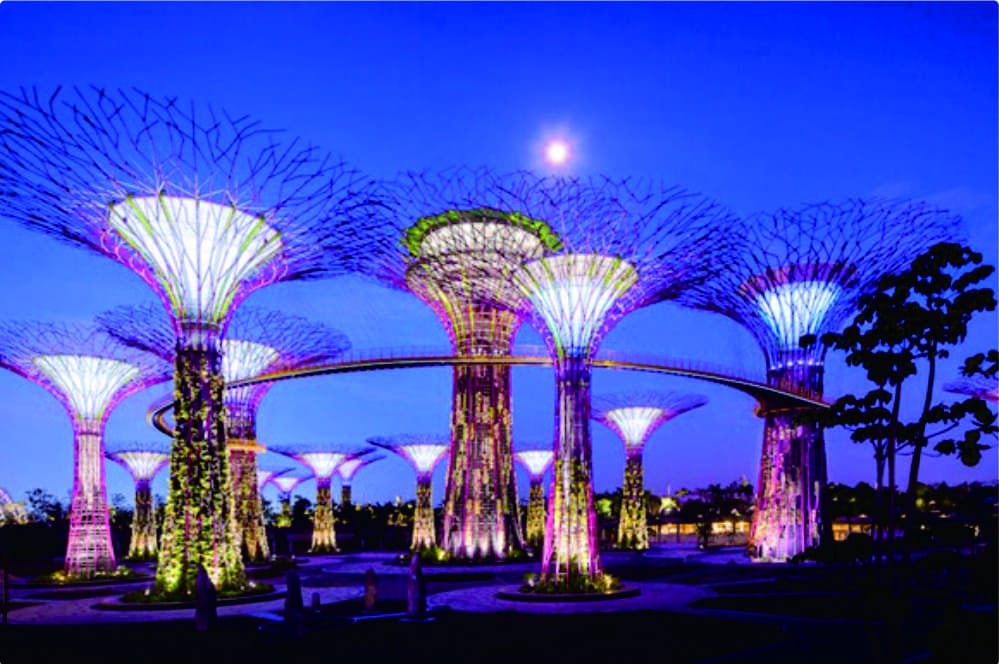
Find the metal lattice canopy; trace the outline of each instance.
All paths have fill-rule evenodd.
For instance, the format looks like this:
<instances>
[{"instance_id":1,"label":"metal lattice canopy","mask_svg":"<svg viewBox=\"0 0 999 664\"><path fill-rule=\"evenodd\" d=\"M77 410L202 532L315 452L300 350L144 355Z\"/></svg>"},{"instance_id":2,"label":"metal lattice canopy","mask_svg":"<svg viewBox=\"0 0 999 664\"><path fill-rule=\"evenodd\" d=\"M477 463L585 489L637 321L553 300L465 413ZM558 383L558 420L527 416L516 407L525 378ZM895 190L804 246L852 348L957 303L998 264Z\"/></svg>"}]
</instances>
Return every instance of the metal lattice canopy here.
<instances>
[{"instance_id":1,"label":"metal lattice canopy","mask_svg":"<svg viewBox=\"0 0 999 664\"><path fill-rule=\"evenodd\" d=\"M995 376L988 377L977 375L970 378L964 378L946 383L942 387L943 390L951 393L975 397L994 402L999 402L999 379Z\"/></svg>"},{"instance_id":2,"label":"metal lattice canopy","mask_svg":"<svg viewBox=\"0 0 999 664\"><path fill-rule=\"evenodd\" d=\"M292 468L287 468L278 470L268 469L260 469L256 470L258 487L262 490L266 484L273 481L273 479L286 473L291 472Z\"/></svg>"},{"instance_id":3,"label":"metal lattice canopy","mask_svg":"<svg viewBox=\"0 0 999 664\"><path fill-rule=\"evenodd\" d=\"M117 403L142 389L169 379L171 367L155 356L127 347L90 325L31 323L7 323L0 325L0 365L42 386L60 401L77 426L85 424L102 426Z\"/></svg>"},{"instance_id":4,"label":"metal lattice canopy","mask_svg":"<svg viewBox=\"0 0 999 664\"><path fill-rule=\"evenodd\" d=\"M165 303L179 338L201 329L224 331L229 313L255 289L273 282L333 275L354 270L367 236L379 220L371 181L313 146L286 139L243 116L234 117L213 108L134 90L77 89L42 94L34 88L0 94L0 215L68 242L110 257L138 273Z\"/></svg>"},{"instance_id":5,"label":"metal lattice canopy","mask_svg":"<svg viewBox=\"0 0 999 664\"><path fill-rule=\"evenodd\" d=\"M527 471L532 480L540 480L552 463L554 459L554 452L549 444L548 449L522 449L514 452L514 457Z\"/></svg>"},{"instance_id":6,"label":"metal lattice canopy","mask_svg":"<svg viewBox=\"0 0 999 664\"><path fill-rule=\"evenodd\" d=\"M907 266L921 251L939 241L953 238L958 226L957 217L924 203L853 199L840 204L822 203L755 216L745 221L746 240L740 251L710 277L680 292L678 300L681 304L726 315L745 326L759 342L771 369L778 367L788 353L802 354L802 360L820 364L825 352L820 343L807 353L799 350L799 338L805 334L821 334L839 329L854 310L858 296L883 274L895 272Z\"/></svg>"},{"instance_id":7,"label":"metal lattice canopy","mask_svg":"<svg viewBox=\"0 0 999 664\"><path fill-rule=\"evenodd\" d=\"M123 467L132 476L135 481L150 481L169 461L170 455L165 446L155 443L142 443L131 442L116 444L105 450L105 456Z\"/></svg>"},{"instance_id":8,"label":"metal lattice canopy","mask_svg":"<svg viewBox=\"0 0 999 664\"><path fill-rule=\"evenodd\" d=\"M311 478L304 476L298 476L280 475L270 477L270 483L277 487L281 495L282 499L287 499L296 487Z\"/></svg>"},{"instance_id":9,"label":"metal lattice canopy","mask_svg":"<svg viewBox=\"0 0 999 664\"><path fill-rule=\"evenodd\" d=\"M449 446L449 436L434 434L403 434L398 436L369 438L366 443L394 452L404 458L413 468L419 478L430 477L437 465L447 453Z\"/></svg>"},{"instance_id":10,"label":"metal lattice canopy","mask_svg":"<svg viewBox=\"0 0 999 664\"><path fill-rule=\"evenodd\" d=\"M375 451L371 449L358 451L350 446L341 446L326 444L316 444L312 445L288 446L269 447L270 451L286 456L308 467L316 479L322 481L328 481L336 474L340 466L350 460L360 460L366 455Z\"/></svg>"},{"instance_id":11,"label":"metal lattice canopy","mask_svg":"<svg viewBox=\"0 0 999 664\"><path fill-rule=\"evenodd\" d=\"M337 468L337 472L341 479L345 483L350 483L355 475L360 469L377 461L384 459L384 455L377 454L373 454L374 450L365 450L362 456L355 456L341 463Z\"/></svg>"},{"instance_id":12,"label":"metal lattice canopy","mask_svg":"<svg viewBox=\"0 0 999 664\"><path fill-rule=\"evenodd\" d=\"M604 395L593 399L592 417L617 433L629 451L640 451L651 434L662 424L686 412L705 405L708 401L707 397L701 395L670 392L639 392L622 394Z\"/></svg>"}]
</instances>

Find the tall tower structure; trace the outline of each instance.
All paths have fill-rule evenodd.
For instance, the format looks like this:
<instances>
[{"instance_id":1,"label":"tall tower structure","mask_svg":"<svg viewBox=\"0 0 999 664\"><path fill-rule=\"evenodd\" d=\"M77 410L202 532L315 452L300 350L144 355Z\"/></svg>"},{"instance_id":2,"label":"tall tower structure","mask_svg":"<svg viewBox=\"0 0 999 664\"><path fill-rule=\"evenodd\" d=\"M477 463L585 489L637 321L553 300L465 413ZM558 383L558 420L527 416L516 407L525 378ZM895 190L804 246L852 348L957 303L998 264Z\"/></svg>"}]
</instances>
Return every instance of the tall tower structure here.
<instances>
[{"instance_id":1,"label":"tall tower structure","mask_svg":"<svg viewBox=\"0 0 999 664\"><path fill-rule=\"evenodd\" d=\"M168 312L175 335L175 433L171 453L170 484L154 591L156 597L187 598L193 594L199 565L203 565L218 590L243 590L246 572L235 541L225 433L221 344L233 311L252 292L274 282L333 275L354 269L371 206L369 181L314 148L289 140L283 142L244 116L234 116L167 97L94 88L41 94L34 88L0 95L0 178L4 183L0 215L110 258L131 269L156 292Z\"/></svg>"},{"instance_id":2,"label":"tall tower structure","mask_svg":"<svg viewBox=\"0 0 999 664\"><path fill-rule=\"evenodd\" d=\"M824 203L758 216L745 224L747 239L741 251L710 279L687 290L679 296L683 304L726 315L745 326L758 342L765 357L768 383L782 389L815 397L822 397L825 347L820 341L807 349L798 342L803 335L836 331L854 312L858 296L883 274L904 268L922 249L953 235L957 219L922 203L851 200L841 204ZM758 412L765 420L755 508L749 538L750 556L758 561L784 561L832 536L822 514L827 475L825 449L821 427L802 418L799 408L780 408L761 402Z\"/></svg>"},{"instance_id":3,"label":"tall tower structure","mask_svg":"<svg viewBox=\"0 0 999 664\"><path fill-rule=\"evenodd\" d=\"M297 316L251 307L241 307L232 317L226 338L221 341L222 355L221 372L226 385L267 373L306 367L331 361L351 347L347 338L339 331ZM226 387L224 397L230 482L237 540L244 556L249 561L262 561L270 558L256 475L257 455L267 451L257 438L257 413L260 404L274 383L265 382L242 386ZM96 318L108 333L128 345L174 360L171 328L167 319L157 307L117 307L100 315Z\"/></svg>"},{"instance_id":4,"label":"tall tower structure","mask_svg":"<svg viewBox=\"0 0 999 664\"><path fill-rule=\"evenodd\" d=\"M545 474L552 464L554 457L553 449L529 449L516 451L513 457L525 468L529 476L529 496L526 520L526 542L533 549L538 549L543 545L545 528L545 501L543 481Z\"/></svg>"},{"instance_id":5,"label":"tall tower structure","mask_svg":"<svg viewBox=\"0 0 999 664\"><path fill-rule=\"evenodd\" d=\"M368 439L368 443L394 452L404 458L413 468L417 477L414 523L411 544L411 551L422 551L435 548L437 544L432 497L432 476L435 468L448 452L449 442L444 437L432 435L402 435L390 438L381 437Z\"/></svg>"},{"instance_id":6,"label":"tall tower structure","mask_svg":"<svg viewBox=\"0 0 999 664\"><path fill-rule=\"evenodd\" d=\"M665 392L647 392L631 394L609 395L594 400L593 418L614 431L624 443L626 455L619 523L617 537L617 546L622 549L647 550L649 545L644 483L643 450L650 436L662 424L690 410L700 407L707 403L707 398L700 395Z\"/></svg>"},{"instance_id":7,"label":"tall tower structure","mask_svg":"<svg viewBox=\"0 0 999 664\"><path fill-rule=\"evenodd\" d=\"M85 577L114 571L116 563L111 543L104 467L104 431L107 420L114 407L129 395L168 379L170 369L153 356L124 347L89 326L30 324L6 324L0 327L0 365L43 387L59 401L71 418L73 429L74 472L70 514L70 528L64 570L68 576Z\"/></svg>"},{"instance_id":8,"label":"tall tower structure","mask_svg":"<svg viewBox=\"0 0 999 664\"><path fill-rule=\"evenodd\" d=\"M130 444L121 446L115 450L106 452L106 457L122 466L132 477L135 484L135 498L128 558L135 560L149 560L155 558L157 551L157 526L151 484L157 473L168 464L170 455L151 446Z\"/></svg>"},{"instance_id":9,"label":"tall tower structure","mask_svg":"<svg viewBox=\"0 0 999 664\"><path fill-rule=\"evenodd\" d=\"M353 479L359 470L364 467L384 458L384 455L370 454L375 451L373 450L363 452L364 456L354 456L341 463L337 468L337 473L340 477L341 483L341 503L342 507L346 508L352 505L352 493L351 488Z\"/></svg>"},{"instance_id":10,"label":"tall tower structure","mask_svg":"<svg viewBox=\"0 0 999 664\"><path fill-rule=\"evenodd\" d=\"M456 170L430 177L412 174L401 175L386 194L389 233L383 243L381 260L376 263L379 276L390 284L411 291L431 307L447 331L455 355L466 357L509 355L514 337L523 320L522 310L526 297L511 281L510 273L524 261L548 255L562 246L546 222L530 215L531 199L540 197L542 180L524 172L501 177L487 171ZM511 441L510 367L504 365L455 365L453 371L451 439L444 497L442 547L455 559L501 559L522 546Z\"/></svg>"}]
</instances>

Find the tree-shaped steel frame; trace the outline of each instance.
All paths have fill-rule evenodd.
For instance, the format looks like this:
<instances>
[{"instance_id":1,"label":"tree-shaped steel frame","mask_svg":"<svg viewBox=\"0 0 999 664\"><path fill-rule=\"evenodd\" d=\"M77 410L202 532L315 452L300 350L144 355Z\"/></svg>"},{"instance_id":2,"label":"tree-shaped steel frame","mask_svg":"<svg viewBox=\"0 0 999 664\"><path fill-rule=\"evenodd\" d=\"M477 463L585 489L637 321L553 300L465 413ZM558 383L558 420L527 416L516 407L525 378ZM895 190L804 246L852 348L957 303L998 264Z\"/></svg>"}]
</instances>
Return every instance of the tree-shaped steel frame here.
<instances>
[{"instance_id":1,"label":"tree-shaped steel frame","mask_svg":"<svg viewBox=\"0 0 999 664\"><path fill-rule=\"evenodd\" d=\"M74 434L74 474L71 507L70 527L64 571L70 577L85 577L114 571L116 563L111 543L104 466L104 432L106 421L114 407L128 396L169 378L169 366L154 356L125 347L90 325L63 325L40 323L7 323L0 326L0 365L45 388L60 402L70 416Z\"/></svg>"},{"instance_id":2,"label":"tree-shaped steel frame","mask_svg":"<svg viewBox=\"0 0 999 664\"><path fill-rule=\"evenodd\" d=\"M644 480L643 453L646 442L655 430L664 423L686 412L707 404L707 398L701 395L670 392L641 392L635 393L603 395L594 399L592 416L617 434L625 445L626 456L617 539L618 549L647 550L649 546Z\"/></svg>"},{"instance_id":3,"label":"tree-shaped steel frame","mask_svg":"<svg viewBox=\"0 0 999 664\"><path fill-rule=\"evenodd\" d=\"M562 246L545 221L532 215L532 210L545 195L544 179L525 172L498 174L489 170L461 168L433 174L405 173L385 185L386 221L382 242L376 247L370 269L387 284L412 292L432 308L446 330L457 356L508 355L522 320L526 297L511 280L511 273L525 261L549 254ZM451 440L444 495L442 547L453 559L502 559L523 547L511 443L510 367L457 364L453 369Z\"/></svg>"},{"instance_id":4,"label":"tree-shaped steel frame","mask_svg":"<svg viewBox=\"0 0 999 664\"><path fill-rule=\"evenodd\" d=\"M266 373L303 368L332 361L350 348L349 339L337 330L301 317L244 305L233 314L226 337L222 341L222 375L227 384ZM256 418L259 405L274 383L266 383L227 388L224 393L226 413L228 460L237 541L245 558L252 561L268 560L270 556L256 475L257 455L267 450L257 439ZM108 333L128 345L174 360L173 333L163 312L152 306L126 306L112 309L99 315L96 319Z\"/></svg>"},{"instance_id":5,"label":"tree-shaped steel frame","mask_svg":"<svg viewBox=\"0 0 999 664\"><path fill-rule=\"evenodd\" d=\"M546 509L543 480L545 474L551 466L554 459L554 452L551 444L532 443L522 446L518 445L514 453L515 460L520 463L527 472L529 477L529 494L525 530L525 541L532 550L536 551L543 545L545 532L545 513Z\"/></svg>"},{"instance_id":6,"label":"tree-shaped steel frame","mask_svg":"<svg viewBox=\"0 0 999 664\"><path fill-rule=\"evenodd\" d=\"M384 459L384 455L378 454L373 454L374 450L365 450L361 456L356 455L340 464L337 468L337 473L341 480L341 507L346 508L352 506L352 482L359 470L377 461Z\"/></svg>"},{"instance_id":7,"label":"tree-shaped steel frame","mask_svg":"<svg viewBox=\"0 0 999 664\"><path fill-rule=\"evenodd\" d=\"M821 343L801 349L800 336L836 331L855 310L857 298L883 274L896 271L907 265L924 248L955 235L957 218L926 203L853 199L839 204L821 203L754 216L745 223L746 241L741 251L707 281L686 290L679 298L681 304L725 315L745 326L758 342L767 361L768 381L779 388L816 398L822 397L825 348ZM750 535L750 551L754 560L786 560L831 536L831 526L822 518L826 479L826 459L821 427L800 417L800 409L775 408L762 403L759 413L766 419L755 508Z\"/></svg>"},{"instance_id":8,"label":"tree-shaped steel frame","mask_svg":"<svg viewBox=\"0 0 999 664\"><path fill-rule=\"evenodd\" d=\"M169 450L163 445L151 443L132 443L117 444L105 451L106 458L116 462L131 475L135 484L135 494L130 543L127 557L132 560L149 560L155 558L158 550L157 541L157 526L151 484L156 474L168 464L170 457Z\"/></svg>"}]
</instances>

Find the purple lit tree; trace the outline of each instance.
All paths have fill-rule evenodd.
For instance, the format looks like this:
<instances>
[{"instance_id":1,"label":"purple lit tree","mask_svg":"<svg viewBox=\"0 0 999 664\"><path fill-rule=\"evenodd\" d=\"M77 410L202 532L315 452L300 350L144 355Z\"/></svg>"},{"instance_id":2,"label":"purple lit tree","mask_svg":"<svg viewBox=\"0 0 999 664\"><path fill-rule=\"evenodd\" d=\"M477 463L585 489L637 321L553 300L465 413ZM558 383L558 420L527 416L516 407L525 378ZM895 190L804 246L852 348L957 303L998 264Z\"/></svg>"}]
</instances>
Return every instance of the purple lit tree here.
<instances>
[{"instance_id":1,"label":"purple lit tree","mask_svg":"<svg viewBox=\"0 0 999 664\"><path fill-rule=\"evenodd\" d=\"M34 323L10 324L0 326L0 365L45 388L63 405L71 419L74 433L74 475L70 514L70 529L64 569L65 574L72 577L85 577L114 571L116 564L111 544L106 492L104 457L104 431L107 419L115 406L128 396L169 378L169 367L153 356L125 347L91 327Z\"/></svg>"},{"instance_id":2,"label":"purple lit tree","mask_svg":"<svg viewBox=\"0 0 999 664\"><path fill-rule=\"evenodd\" d=\"M526 173L499 176L486 171L454 170L431 177L409 173L388 186L386 215L388 232L382 244L380 260L373 262L377 276L395 287L409 290L431 307L447 331L455 354L464 357L509 355L515 334L523 321L524 295L509 277L522 262L550 254L561 245L546 223L531 216L531 206L544 196L543 180ZM457 365L453 369L451 439L444 497L442 547L453 559L503 558L523 546L511 444L510 366L486 365Z\"/></svg>"},{"instance_id":3,"label":"purple lit tree","mask_svg":"<svg viewBox=\"0 0 999 664\"><path fill-rule=\"evenodd\" d=\"M529 477L529 496L526 520L526 542L533 550L543 545L545 530L545 500L543 482L544 475L551 466L554 458L554 452L549 445L549 449L529 449L516 451L513 457L527 470Z\"/></svg>"},{"instance_id":4,"label":"purple lit tree","mask_svg":"<svg viewBox=\"0 0 999 664\"><path fill-rule=\"evenodd\" d=\"M531 209L531 216L547 221L563 245L559 254L526 262L512 277L530 304L523 311L543 336L553 358L556 379L555 458L539 584L558 590L573 591L599 590L606 587L599 556L592 493L592 467L590 431L590 399L591 361L604 335L629 311L671 298L707 278L718 265L724 265L731 246L739 241L736 229L723 209L700 195L629 182L553 180L546 185L544 201Z\"/></svg>"},{"instance_id":5,"label":"purple lit tree","mask_svg":"<svg viewBox=\"0 0 999 664\"><path fill-rule=\"evenodd\" d=\"M131 444L119 446L116 450L105 452L106 457L122 466L132 477L135 483L135 501L128 558L136 560L147 560L155 558L157 551L157 526L151 488L151 483L157 473L169 463L170 454L153 446Z\"/></svg>"},{"instance_id":6,"label":"purple lit tree","mask_svg":"<svg viewBox=\"0 0 999 664\"><path fill-rule=\"evenodd\" d=\"M802 349L799 338L838 330L855 309L857 298L883 274L907 266L921 249L953 234L955 218L924 204L852 200L840 205L822 203L761 216L746 223L747 238L742 251L715 273L712 279L689 289L679 296L682 304L726 315L745 326L759 343L767 364L768 382L781 389L821 398L826 347L820 343ZM802 410L773 407L761 402L758 412L766 419L755 507L749 541L750 557L763 561L786 560L832 535L822 515L827 474L824 443L821 425L802 417Z\"/></svg>"},{"instance_id":7,"label":"purple lit tree","mask_svg":"<svg viewBox=\"0 0 999 664\"><path fill-rule=\"evenodd\" d=\"M617 546L622 549L645 550L649 548L643 465L643 450L650 436L662 424L690 410L700 407L707 403L707 398L700 395L665 392L646 392L633 394L609 395L594 400L593 418L610 428L621 438L626 450L626 457L617 541Z\"/></svg>"},{"instance_id":8,"label":"purple lit tree","mask_svg":"<svg viewBox=\"0 0 999 664\"><path fill-rule=\"evenodd\" d=\"M382 455L375 455L365 452L363 456L355 456L341 463L337 468L337 472L341 480L341 506L345 508L352 504L351 486L354 477L360 469L385 457Z\"/></svg>"},{"instance_id":9,"label":"purple lit tree","mask_svg":"<svg viewBox=\"0 0 999 664\"><path fill-rule=\"evenodd\" d=\"M401 436L369 438L368 443L394 452L404 458L413 468L417 476L414 522L411 544L411 551L429 551L437 548L432 493L432 476L435 468L447 453L449 446L448 439L442 436L432 435L399 435Z\"/></svg>"},{"instance_id":10,"label":"purple lit tree","mask_svg":"<svg viewBox=\"0 0 999 664\"><path fill-rule=\"evenodd\" d=\"M219 591L245 588L245 570L234 535L225 434L221 343L233 310L255 290L278 281L336 275L354 269L363 252L359 248L374 218L370 182L312 147L276 140L275 136L248 119L136 91L94 89L41 95L34 89L0 93L0 216L109 257L134 271L158 294L170 316L175 334L175 432L171 455L170 484L154 594L159 597L187 597L193 594L198 567L202 564Z\"/></svg>"},{"instance_id":11,"label":"purple lit tree","mask_svg":"<svg viewBox=\"0 0 999 664\"><path fill-rule=\"evenodd\" d=\"M292 524L292 514L291 497L292 493L298 486L309 478L305 476L278 475L280 476L272 476L269 481L279 490L280 511L276 520L276 526L280 528L290 528Z\"/></svg>"},{"instance_id":12,"label":"purple lit tree","mask_svg":"<svg viewBox=\"0 0 999 664\"><path fill-rule=\"evenodd\" d=\"M331 361L350 348L350 342L339 331L300 317L251 307L242 307L233 314L226 337L221 342L222 355L221 370L226 385L264 374L302 368ZM229 470L237 538L244 556L252 562L270 558L256 478L257 455L267 451L257 440L256 419L259 405L274 383L266 382L226 388L224 395ZM158 354L168 360L174 360L173 332L166 317L156 307L119 307L99 315L97 319L107 332L127 345Z\"/></svg>"}]
</instances>

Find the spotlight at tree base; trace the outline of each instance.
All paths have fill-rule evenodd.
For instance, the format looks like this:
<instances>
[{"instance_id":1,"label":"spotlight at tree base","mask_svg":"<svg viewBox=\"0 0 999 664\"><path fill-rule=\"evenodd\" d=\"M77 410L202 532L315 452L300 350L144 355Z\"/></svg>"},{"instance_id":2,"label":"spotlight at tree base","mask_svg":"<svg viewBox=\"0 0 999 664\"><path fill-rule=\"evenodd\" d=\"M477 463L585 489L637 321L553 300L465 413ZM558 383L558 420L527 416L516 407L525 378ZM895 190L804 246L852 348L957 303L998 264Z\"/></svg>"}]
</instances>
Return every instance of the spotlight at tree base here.
<instances>
[{"instance_id":1,"label":"spotlight at tree base","mask_svg":"<svg viewBox=\"0 0 999 664\"><path fill-rule=\"evenodd\" d=\"M570 155L570 148L566 142L559 140L554 140L547 143L545 147L545 159L550 165L557 166L565 165Z\"/></svg>"},{"instance_id":2,"label":"spotlight at tree base","mask_svg":"<svg viewBox=\"0 0 999 664\"><path fill-rule=\"evenodd\" d=\"M533 215L549 222L564 246L560 254L527 261L512 277L530 303L523 310L543 337L553 358L556 387L554 464L539 583L555 591L606 588L597 545L596 515L593 504L590 411L591 360L605 334L630 310L675 297L682 290L707 278L709 271L724 263L731 246L738 242L738 234L725 210L699 195L632 182L554 180L546 182L545 202Z\"/></svg>"},{"instance_id":3,"label":"spotlight at tree base","mask_svg":"<svg viewBox=\"0 0 999 664\"><path fill-rule=\"evenodd\" d=\"M544 180L526 173L499 176L488 171L459 169L431 176L404 174L388 187L384 239L376 249L379 258L370 263L375 274L390 285L409 290L430 306L446 329L456 356L509 356L514 337L521 324L525 296L511 280L511 275L524 261L550 254L562 245L547 223L532 213L544 200ZM451 439L443 505L442 547L452 559L502 559L523 547L511 443L510 368L506 365L456 365L453 369Z\"/></svg>"},{"instance_id":4,"label":"spotlight at tree base","mask_svg":"<svg viewBox=\"0 0 999 664\"><path fill-rule=\"evenodd\" d=\"M225 433L221 342L234 309L255 290L277 281L335 275L354 269L361 241L370 227L371 183L313 148L279 140L246 117L216 112L171 98L96 88L40 95L35 89L0 94L0 175L6 192L0 198L0 216L109 257L130 268L154 290L168 311L176 337L174 437L171 453L169 489L153 594L162 598L187 598L193 594L199 565L204 567L218 591L240 591L246 588L245 570L235 538Z\"/></svg>"},{"instance_id":5,"label":"spotlight at tree base","mask_svg":"<svg viewBox=\"0 0 999 664\"><path fill-rule=\"evenodd\" d=\"M226 338L221 341L222 355L221 372L227 387L224 393L230 483L237 541L245 559L251 561L266 561L270 556L256 473L257 456L267 450L257 439L256 419L259 406L273 384L267 382L241 386L237 383L266 373L307 367L335 359L350 347L349 340L339 331L297 316L243 306L232 315ZM98 316L97 320L108 333L128 345L174 360L173 332L167 319L158 307L129 307L112 308Z\"/></svg>"},{"instance_id":6,"label":"spotlight at tree base","mask_svg":"<svg viewBox=\"0 0 999 664\"><path fill-rule=\"evenodd\" d=\"M680 304L723 314L746 326L764 351L770 385L816 398L822 397L825 347L821 342L803 349L798 342L803 335L817 335L838 330L855 310L858 296L873 285L882 274L895 272L906 266L922 249L955 234L957 218L921 203L852 200L840 205L823 203L756 217L745 223L746 241L742 251L712 277L680 294ZM823 517L827 471L822 429L818 424L801 417L803 409L778 407L761 401L757 410L765 419L757 495L749 539L750 557L760 561L784 561L831 538L831 524Z\"/></svg>"},{"instance_id":7,"label":"spotlight at tree base","mask_svg":"<svg viewBox=\"0 0 999 664\"><path fill-rule=\"evenodd\" d=\"M135 485L135 503L132 521L130 545L127 558L134 560L148 560L154 558L157 552L157 527L151 487L151 483L157 473L169 463L170 454L153 446L132 444L119 446L115 450L106 452L106 457L122 466L133 478Z\"/></svg>"},{"instance_id":8,"label":"spotlight at tree base","mask_svg":"<svg viewBox=\"0 0 999 664\"><path fill-rule=\"evenodd\" d=\"M354 477L360 469L368 465L384 458L384 456L371 454L366 451L363 456L355 456L341 463L337 468L337 472L341 480L341 506L345 508L352 506L352 493L351 488Z\"/></svg>"},{"instance_id":9,"label":"spotlight at tree base","mask_svg":"<svg viewBox=\"0 0 999 664\"><path fill-rule=\"evenodd\" d=\"M90 327L35 324L7 324L0 327L0 365L45 388L64 406L72 421L74 436L74 476L70 512L70 526L64 571L70 577L84 577L115 571L116 564L111 542L105 478L104 453L104 431L108 416L115 406L128 396L169 378L169 367L153 356L127 348Z\"/></svg>"},{"instance_id":10,"label":"spotlight at tree base","mask_svg":"<svg viewBox=\"0 0 999 664\"><path fill-rule=\"evenodd\" d=\"M404 458L413 468L417 476L416 496L411 551L424 551L436 549L436 536L432 496L432 475L436 467L448 452L448 438L442 436L413 434L390 437L368 438L368 443L394 452Z\"/></svg>"},{"instance_id":11,"label":"spotlight at tree base","mask_svg":"<svg viewBox=\"0 0 999 664\"><path fill-rule=\"evenodd\" d=\"M649 392L632 394L609 395L595 400L593 418L607 426L619 436L625 445L626 458L617 541L618 549L645 550L649 548L643 465L643 450L649 437L662 424L681 414L707 404L707 398L699 395L664 392L658 393Z\"/></svg>"},{"instance_id":12,"label":"spotlight at tree base","mask_svg":"<svg viewBox=\"0 0 999 664\"><path fill-rule=\"evenodd\" d=\"M525 536L527 544L535 550L543 545L545 526L545 502L543 482L544 475L551 466L554 458L554 452L550 449L535 449L521 450L514 453L514 457L528 472L530 484Z\"/></svg>"}]
</instances>

